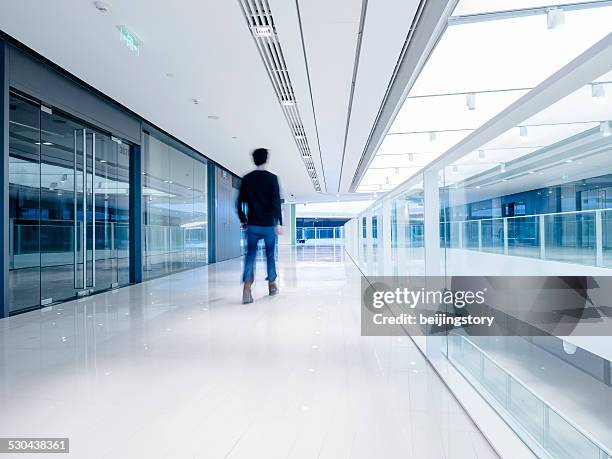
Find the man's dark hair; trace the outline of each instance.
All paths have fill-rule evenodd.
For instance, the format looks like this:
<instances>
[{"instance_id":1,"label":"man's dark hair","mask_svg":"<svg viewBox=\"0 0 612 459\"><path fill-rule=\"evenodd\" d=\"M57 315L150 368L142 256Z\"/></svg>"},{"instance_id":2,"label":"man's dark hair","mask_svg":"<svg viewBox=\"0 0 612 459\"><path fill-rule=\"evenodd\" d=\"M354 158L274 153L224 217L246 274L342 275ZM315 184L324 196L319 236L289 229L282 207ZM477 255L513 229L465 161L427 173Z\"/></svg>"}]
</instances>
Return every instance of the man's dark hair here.
<instances>
[{"instance_id":1,"label":"man's dark hair","mask_svg":"<svg viewBox=\"0 0 612 459\"><path fill-rule=\"evenodd\" d=\"M267 161L268 155L268 150L265 148L258 148L253 151L252 155L253 157L253 161L256 166L264 165Z\"/></svg>"}]
</instances>

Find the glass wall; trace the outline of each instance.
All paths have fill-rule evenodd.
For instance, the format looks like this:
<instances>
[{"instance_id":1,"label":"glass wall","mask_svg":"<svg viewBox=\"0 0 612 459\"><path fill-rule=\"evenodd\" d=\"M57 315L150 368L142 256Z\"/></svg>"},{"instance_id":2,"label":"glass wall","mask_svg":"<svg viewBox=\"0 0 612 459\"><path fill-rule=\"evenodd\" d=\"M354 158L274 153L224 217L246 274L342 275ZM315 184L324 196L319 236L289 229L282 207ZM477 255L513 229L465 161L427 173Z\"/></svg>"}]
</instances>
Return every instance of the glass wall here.
<instances>
[{"instance_id":1,"label":"glass wall","mask_svg":"<svg viewBox=\"0 0 612 459\"><path fill-rule=\"evenodd\" d=\"M143 196L144 224L143 243L144 247L143 262L143 278L151 278L182 270L205 265L208 259L207 164L205 159L197 160L171 145L169 142L145 132L142 163L143 177Z\"/></svg>"},{"instance_id":2,"label":"glass wall","mask_svg":"<svg viewBox=\"0 0 612 459\"><path fill-rule=\"evenodd\" d=\"M612 63L602 58L590 74L576 72L572 87L554 94L550 88L562 77L561 69L587 49L594 60L597 41L609 39L612 10L610 4L587 2L566 11L537 7L505 14L502 2L460 1L447 29L418 78L358 188L359 192L390 191L357 217L359 221L381 206L391 210L377 219L378 240L376 245L363 238L345 246L363 264L363 255L373 250L384 253L386 243L392 254L392 273L398 275L497 276L520 275L612 275L612 102ZM568 458L587 457L594 459L612 457L612 430L609 423L612 397L612 338L541 336L474 337L459 330L447 336L414 340L444 376L449 367L459 371L538 457ZM609 313L593 313L593 323L609 319ZM547 90L548 104L531 100ZM349 223L346 230L354 237L356 225ZM364 269L365 275L376 275L376 270ZM520 121L515 117L520 109L524 116Z\"/></svg>"},{"instance_id":3,"label":"glass wall","mask_svg":"<svg viewBox=\"0 0 612 459\"><path fill-rule=\"evenodd\" d=\"M129 165L130 145L56 110L42 110L39 103L16 94L11 94L9 116L9 312L17 312L69 299L79 295L97 292L129 283Z\"/></svg>"}]
</instances>

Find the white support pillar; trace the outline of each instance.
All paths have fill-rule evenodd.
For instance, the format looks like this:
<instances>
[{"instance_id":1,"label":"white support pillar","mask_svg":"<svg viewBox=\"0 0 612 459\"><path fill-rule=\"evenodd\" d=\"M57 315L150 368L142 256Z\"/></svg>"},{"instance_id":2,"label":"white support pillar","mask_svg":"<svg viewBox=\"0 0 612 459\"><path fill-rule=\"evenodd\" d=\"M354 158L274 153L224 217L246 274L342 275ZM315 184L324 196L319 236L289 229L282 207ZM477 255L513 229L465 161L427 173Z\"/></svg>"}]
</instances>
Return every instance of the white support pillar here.
<instances>
[{"instance_id":1,"label":"white support pillar","mask_svg":"<svg viewBox=\"0 0 612 459\"><path fill-rule=\"evenodd\" d=\"M391 242L391 199L384 199L382 204L381 217L380 215L382 221L379 221L379 248L382 243L382 249L379 253L383 255L381 262L382 269L380 274L387 276L392 275L393 271L392 267L393 263L392 259Z\"/></svg>"},{"instance_id":2,"label":"white support pillar","mask_svg":"<svg viewBox=\"0 0 612 459\"><path fill-rule=\"evenodd\" d=\"M439 218L440 212L439 192L438 183L438 174L437 170L430 170L423 173L424 201L424 240L425 256L425 274L431 276L442 275L441 265L442 253L440 249L440 222Z\"/></svg>"},{"instance_id":3,"label":"white support pillar","mask_svg":"<svg viewBox=\"0 0 612 459\"><path fill-rule=\"evenodd\" d=\"M374 254L373 245L372 217L372 211L370 207L366 212L366 244L365 253L366 273L371 274L369 271L373 265L373 258Z\"/></svg>"},{"instance_id":4,"label":"white support pillar","mask_svg":"<svg viewBox=\"0 0 612 459\"><path fill-rule=\"evenodd\" d=\"M540 215L538 216L539 222L539 243L540 255L540 259L545 259L545 217L544 215Z\"/></svg>"},{"instance_id":5,"label":"white support pillar","mask_svg":"<svg viewBox=\"0 0 612 459\"><path fill-rule=\"evenodd\" d=\"M603 235L602 212L600 208L595 211L595 234L596 256L596 266L603 266Z\"/></svg>"},{"instance_id":6,"label":"white support pillar","mask_svg":"<svg viewBox=\"0 0 612 459\"><path fill-rule=\"evenodd\" d=\"M509 251L508 234L508 221L507 217L503 217L503 241L504 255L508 255Z\"/></svg>"}]
</instances>

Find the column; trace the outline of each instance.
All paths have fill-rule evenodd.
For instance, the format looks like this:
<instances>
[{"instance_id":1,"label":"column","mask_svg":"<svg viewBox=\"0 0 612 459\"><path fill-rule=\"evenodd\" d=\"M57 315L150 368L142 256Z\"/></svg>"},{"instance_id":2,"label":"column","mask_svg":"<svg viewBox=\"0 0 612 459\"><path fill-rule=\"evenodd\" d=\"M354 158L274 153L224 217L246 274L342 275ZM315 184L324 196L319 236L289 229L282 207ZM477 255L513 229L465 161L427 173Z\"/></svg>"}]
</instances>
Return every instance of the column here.
<instances>
[{"instance_id":1,"label":"column","mask_svg":"<svg viewBox=\"0 0 612 459\"><path fill-rule=\"evenodd\" d=\"M381 217L382 222L379 222L379 247L382 243L382 250L379 252L382 253L382 258L381 262L382 266L381 275L390 276L393 274L393 265L391 245L391 199L384 199L382 204Z\"/></svg>"},{"instance_id":2,"label":"column","mask_svg":"<svg viewBox=\"0 0 612 459\"><path fill-rule=\"evenodd\" d=\"M130 220L129 227L129 263L130 283L137 283L142 281L143 257L143 247L142 240L143 226L142 203L142 163L141 146L136 145L131 148L130 154L129 189L129 216Z\"/></svg>"},{"instance_id":3,"label":"column","mask_svg":"<svg viewBox=\"0 0 612 459\"><path fill-rule=\"evenodd\" d=\"M424 221L425 271L427 276L436 276L442 274L441 265L442 254L440 248L440 222L439 218L440 212L440 206L438 182L438 170L429 170L423 173L424 201Z\"/></svg>"}]
</instances>

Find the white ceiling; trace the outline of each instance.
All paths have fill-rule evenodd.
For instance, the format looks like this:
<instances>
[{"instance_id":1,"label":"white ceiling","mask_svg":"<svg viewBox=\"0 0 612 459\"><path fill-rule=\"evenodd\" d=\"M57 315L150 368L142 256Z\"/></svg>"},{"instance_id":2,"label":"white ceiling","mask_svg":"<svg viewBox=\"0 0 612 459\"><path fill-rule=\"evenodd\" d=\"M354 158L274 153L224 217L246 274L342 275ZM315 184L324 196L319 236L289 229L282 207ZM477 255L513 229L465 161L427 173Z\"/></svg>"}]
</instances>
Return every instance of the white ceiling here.
<instances>
[{"instance_id":1,"label":"white ceiling","mask_svg":"<svg viewBox=\"0 0 612 459\"><path fill-rule=\"evenodd\" d=\"M271 169L279 175L285 196L294 195L297 202L329 199L315 193L237 0L218 2L191 0L172 2L136 0L113 0L108 13L100 13L89 0L40 1L36 0L3 0L0 4L0 29L166 131L238 174L243 174L251 168L249 151L263 145L271 150ZM319 176L323 178L324 189L333 196L348 189L410 26L418 2L414 0L383 0L368 3L343 169L344 141L362 5L362 0L340 0L332 2L321 0L269 1ZM140 57L131 53L119 39L116 25L125 25L143 41ZM198 105L193 105L192 98L200 100Z\"/></svg>"},{"instance_id":2,"label":"white ceiling","mask_svg":"<svg viewBox=\"0 0 612 459\"><path fill-rule=\"evenodd\" d=\"M546 14L509 17L466 23L453 23L446 30L409 93L391 127L360 183L358 190L367 193L375 191L385 192L391 190L411 177L553 73L610 33L612 7L605 7L580 9L565 12L565 25L548 30ZM592 99L589 86L585 86L580 97L566 100L564 110L548 111L538 118L523 124L559 123L559 116L566 123L607 119ZM477 165L511 160L526 151L509 149L525 147L525 139L518 139L518 128L508 134L515 144L502 146L491 144L485 147L487 160L483 161L478 158L478 152L473 152L466 160ZM470 14L509 9L508 2L503 0L460 0L452 15ZM593 126L583 127L529 128L531 142L538 140L537 146L549 145L559 140L558 135L570 135ZM555 3L551 0L520 0L512 3L511 8L532 7ZM475 96L475 107L470 110L467 105L467 96L470 92ZM452 180L460 179L464 168L459 164L458 170ZM434 141L430 137L430 131L435 133ZM407 157L412 152L412 161Z\"/></svg>"}]
</instances>

